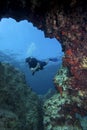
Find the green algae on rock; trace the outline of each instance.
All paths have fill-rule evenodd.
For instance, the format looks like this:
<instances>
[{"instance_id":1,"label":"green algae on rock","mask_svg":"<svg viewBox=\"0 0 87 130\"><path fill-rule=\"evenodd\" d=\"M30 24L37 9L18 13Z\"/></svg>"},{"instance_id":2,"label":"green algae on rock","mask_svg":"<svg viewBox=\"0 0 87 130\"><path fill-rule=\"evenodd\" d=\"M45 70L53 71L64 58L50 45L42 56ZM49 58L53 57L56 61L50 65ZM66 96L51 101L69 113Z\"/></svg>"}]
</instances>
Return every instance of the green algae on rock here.
<instances>
[{"instance_id":1,"label":"green algae on rock","mask_svg":"<svg viewBox=\"0 0 87 130\"><path fill-rule=\"evenodd\" d=\"M18 118L16 114L10 111L2 109L0 109L0 130L4 130L8 129L11 130L9 129L15 130L19 130L19 123Z\"/></svg>"},{"instance_id":2,"label":"green algae on rock","mask_svg":"<svg viewBox=\"0 0 87 130\"><path fill-rule=\"evenodd\" d=\"M38 110L38 96L33 92L32 91L30 87L26 85L25 77L24 74L17 69L10 65L5 63L0 63L0 73L1 71L0 78L0 128L7 130L9 129L10 130L34 130L34 127L37 130L38 128L39 117Z\"/></svg>"}]
</instances>

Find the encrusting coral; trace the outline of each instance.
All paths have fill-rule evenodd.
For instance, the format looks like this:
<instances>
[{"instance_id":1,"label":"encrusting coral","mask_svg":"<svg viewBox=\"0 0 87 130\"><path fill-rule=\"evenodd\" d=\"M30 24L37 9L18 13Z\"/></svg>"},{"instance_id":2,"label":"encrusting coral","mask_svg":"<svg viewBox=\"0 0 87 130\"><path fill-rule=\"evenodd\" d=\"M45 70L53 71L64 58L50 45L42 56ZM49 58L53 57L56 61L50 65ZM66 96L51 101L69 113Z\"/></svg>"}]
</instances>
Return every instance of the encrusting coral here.
<instances>
[{"instance_id":1,"label":"encrusting coral","mask_svg":"<svg viewBox=\"0 0 87 130\"><path fill-rule=\"evenodd\" d=\"M64 129L69 130L82 130L82 128L81 128L79 120L75 117L75 113L79 111L79 108L76 106L75 106L75 100L74 102L71 96L69 96L67 92L64 92L61 98L61 95L57 93L45 102L43 107L44 115L43 121L44 125L44 130L66 130ZM76 102L78 102L79 104L80 100L79 100L77 101Z\"/></svg>"},{"instance_id":2,"label":"encrusting coral","mask_svg":"<svg viewBox=\"0 0 87 130\"><path fill-rule=\"evenodd\" d=\"M46 101L45 100L43 108L44 114L44 119L43 121L45 130L62 130L64 129L69 130L73 129L78 130L82 130L81 123L76 117L76 113L80 114L83 118L86 114L87 116L87 95L87 91L82 90L78 90L72 89L70 85L69 86L70 75L71 77L71 72L69 72L68 68L63 66L61 66L59 70L55 76L53 81L57 91L56 94ZM70 51L69 53L71 53Z\"/></svg>"},{"instance_id":3,"label":"encrusting coral","mask_svg":"<svg viewBox=\"0 0 87 130\"><path fill-rule=\"evenodd\" d=\"M68 71L67 67L65 67L61 66L59 70L55 76L53 81L54 81L55 86L56 88L60 93L62 96L63 91L67 89L68 75Z\"/></svg>"},{"instance_id":4,"label":"encrusting coral","mask_svg":"<svg viewBox=\"0 0 87 130\"><path fill-rule=\"evenodd\" d=\"M84 56L82 60L81 66L83 69L87 69L87 57Z\"/></svg>"}]
</instances>

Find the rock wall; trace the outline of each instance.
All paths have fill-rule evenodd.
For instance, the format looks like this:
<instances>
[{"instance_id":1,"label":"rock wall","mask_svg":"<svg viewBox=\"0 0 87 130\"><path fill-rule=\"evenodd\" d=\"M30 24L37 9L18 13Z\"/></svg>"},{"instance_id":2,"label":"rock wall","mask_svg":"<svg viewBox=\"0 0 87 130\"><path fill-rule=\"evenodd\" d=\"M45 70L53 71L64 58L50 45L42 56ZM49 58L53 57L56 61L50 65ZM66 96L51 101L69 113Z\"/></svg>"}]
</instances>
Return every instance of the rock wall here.
<instances>
[{"instance_id":1,"label":"rock wall","mask_svg":"<svg viewBox=\"0 0 87 130\"><path fill-rule=\"evenodd\" d=\"M38 112L39 102L37 95L33 92L32 92L31 88L26 85L24 75L16 69L8 64L2 63L0 63L0 97L0 130L34 130L39 130L39 113L41 112Z\"/></svg>"},{"instance_id":2,"label":"rock wall","mask_svg":"<svg viewBox=\"0 0 87 130\"><path fill-rule=\"evenodd\" d=\"M67 10L68 11L64 12L65 10L63 10L63 9L59 11L57 7L52 10L51 11L50 13L48 12L45 23L46 28L45 30L46 36L55 37L61 42L63 49L65 53L65 56L63 60L63 65L68 67L69 71L70 69L69 82L69 87L73 89L78 90L84 89L84 92L86 88L87 89L87 54L87 20L86 15L87 17L87 11L85 7L78 6L75 8L70 9L72 10Z\"/></svg>"}]
</instances>

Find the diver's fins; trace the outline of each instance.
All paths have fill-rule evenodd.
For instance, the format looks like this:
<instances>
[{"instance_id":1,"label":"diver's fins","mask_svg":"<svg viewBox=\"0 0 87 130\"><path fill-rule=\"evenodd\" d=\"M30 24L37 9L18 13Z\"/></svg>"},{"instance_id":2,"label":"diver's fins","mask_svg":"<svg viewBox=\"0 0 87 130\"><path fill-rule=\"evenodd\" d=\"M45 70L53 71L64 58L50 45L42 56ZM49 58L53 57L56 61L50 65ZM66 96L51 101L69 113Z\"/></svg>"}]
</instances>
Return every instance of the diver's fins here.
<instances>
[{"instance_id":1,"label":"diver's fins","mask_svg":"<svg viewBox=\"0 0 87 130\"><path fill-rule=\"evenodd\" d=\"M56 62L58 62L58 58L49 58L49 61Z\"/></svg>"}]
</instances>

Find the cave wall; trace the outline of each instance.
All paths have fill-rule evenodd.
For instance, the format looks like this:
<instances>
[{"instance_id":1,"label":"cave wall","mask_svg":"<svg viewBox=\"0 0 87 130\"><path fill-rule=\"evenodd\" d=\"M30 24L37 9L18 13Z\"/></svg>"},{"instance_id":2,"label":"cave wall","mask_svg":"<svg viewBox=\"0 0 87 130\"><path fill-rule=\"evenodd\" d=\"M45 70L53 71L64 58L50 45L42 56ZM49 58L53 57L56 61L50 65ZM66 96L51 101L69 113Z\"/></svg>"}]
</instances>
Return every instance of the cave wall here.
<instances>
[{"instance_id":1,"label":"cave wall","mask_svg":"<svg viewBox=\"0 0 87 130\"><path fill-rule=\"evenodd\" d=\"M87 89L87 4L86 0L82 1L83 0L53 0L7 0L1 0L0 3L0 18L7 17L5 18L11 17L15 19L17 21L23 20L25 19L33 23L33 25L37 27L38 29L43 30L46 37L50 37L51 38L55 37L58 41L59 40L65 53L65 55L63 59L63 66L67 66L70 72L68 85L70 89L79 90L81 90L85 92Z\"/></svg>"},{"instance_id":2,"label":"cave wall","mask_svg":"<svg viewBox=\"0 0 87 130\"><path fill-rule=\"evenodd\" d=\"M54 8L48 12L46 13L45 28L45 35L49 37L54 37L59 40L62 45L63 49L65 53L65 57L63 59L63 65L68 67L68 68L70 71L69 80L69 84L68 84L70 88L77 90L81 90L82 89L86 90L87 86L87 49L87 17L86 19L87 13L87 4L85 3L72 3L72 4L65 6L61 5L59 10L58 6L54 6Z\"/></svg>"}]
</instances>

